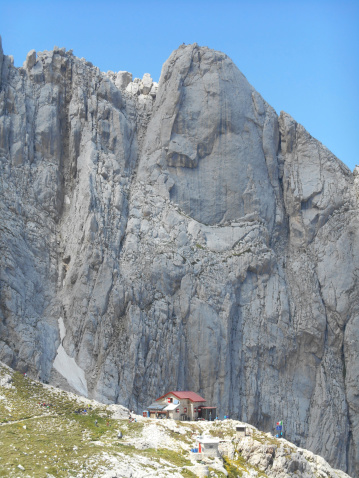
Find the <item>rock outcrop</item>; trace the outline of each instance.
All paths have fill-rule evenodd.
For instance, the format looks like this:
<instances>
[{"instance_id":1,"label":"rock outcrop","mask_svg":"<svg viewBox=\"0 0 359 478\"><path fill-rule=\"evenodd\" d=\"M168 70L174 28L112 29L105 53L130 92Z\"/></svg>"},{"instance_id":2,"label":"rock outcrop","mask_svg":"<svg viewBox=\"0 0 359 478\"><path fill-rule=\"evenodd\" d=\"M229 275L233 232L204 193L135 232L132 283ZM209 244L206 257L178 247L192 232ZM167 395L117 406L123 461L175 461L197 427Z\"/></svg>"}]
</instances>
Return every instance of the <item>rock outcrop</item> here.
<instances>
[{"instance_id":1,"label":"rock outcrop","mask_svg":"<svg viewBox=\"0 0 359 478\"><path fill-rule=\"evenodd\" d=\"M344 471L333 469L323 458L303 449L284 439L276 439L269 433L263 433L252 426L235 420L184 422L173 420L158 420L132 414L129 421L130 411L120 405L105 405L81 396L41 383L14 371L0 362L0 387L1 473L10 478L19 477L19 469L26 472L25 477L54 476L68 476L102 478L126 478L159 477L166 478L236 476L247 478L350 478ZM192 452L193 448L198 448L198 437L212 437L213 441L218 443L218 453L212 456ZM238 426L246 429L247 436L237 436L236 430ZM49 442L53 452L49 453Z\"/></svg>"},{"instance_id":2,"label":"rock outcrop","mask_svg":"<svg viewBox=\"0 0 359 478\"><path fill-rule=\"evenodd\" d=\"M277 420L284 419L288 439L325 457L332 465L354 475L359 472L359 416L358 375L359 327L358 272L359 268L358 171L352 172L285 112L279 116L254 89L226 55L195 45L180 46L164 65L158 86L147 73L141 80L124 71L103 73L90 63L60 48L40 53L30 51L22 68L14 68L11 57L0 54L0 184L1 243L0 360L49 382L106 402L116 402L138 410L169 389L192 389L219 406L219 411L270 431Z\"/></svg>"}]
</instances>

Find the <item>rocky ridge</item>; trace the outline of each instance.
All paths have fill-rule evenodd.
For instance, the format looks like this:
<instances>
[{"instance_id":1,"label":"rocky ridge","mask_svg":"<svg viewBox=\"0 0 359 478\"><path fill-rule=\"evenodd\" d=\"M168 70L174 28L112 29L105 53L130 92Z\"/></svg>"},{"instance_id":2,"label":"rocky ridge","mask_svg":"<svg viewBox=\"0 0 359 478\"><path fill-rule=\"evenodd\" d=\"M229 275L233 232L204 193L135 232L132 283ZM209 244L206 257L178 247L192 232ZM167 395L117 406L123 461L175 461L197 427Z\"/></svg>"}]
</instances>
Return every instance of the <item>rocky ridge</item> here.
<instances>
[{"instance_id":1,"label":"rocky ridge","mask_svg":"<svg viewBox=\"0 0 359 478\"><path fill-rule=\"evenodd\" d=\"M23 476L32 477L45 476L49 478L74 476L78 478L96 478L189 477L212 477L239 476L245 478L265 477L280 478L298 477L298 472L302 478L349 478L344 472L332 469L324 459L285 440L279 440L248 425L250 436L237 438L235 432L236 426L245 424L232 420L193 423L151 419L136 415L136 422L128 422L129 411L119 405L105 405L30 379L0 363L0 427L1 433L0 472L8 477ZM189 452L196 443L196 437L200 434L219 438L220 458L205 457L198 463ZM117 438L120 430L123 438Z\"/></svg>"},{"instance_id":2,"label":"rocky ridge","mask_svg":"<svg viewBox=\"0 0 359 478\"><path fill-rule=\"evenodd\" d=\"M139 411L155 398L170 389L193 389L218 406L220 411L269 431L277 419L285 420L288 439L325 457L332 465L353 474L358 473L359 454L358 375L359 328L358 295L358 169L353 173L286 113L277 114L254 89L225 54L195 45L181 45L164 65L158 86L147 76L133 81L129 72L104 72L62 48L47 52L30 51L22 68L14 68L12 58L0 52L0 250L0 359L30 375L101 401L120 403Z\"/></svg>"}]
</instances>

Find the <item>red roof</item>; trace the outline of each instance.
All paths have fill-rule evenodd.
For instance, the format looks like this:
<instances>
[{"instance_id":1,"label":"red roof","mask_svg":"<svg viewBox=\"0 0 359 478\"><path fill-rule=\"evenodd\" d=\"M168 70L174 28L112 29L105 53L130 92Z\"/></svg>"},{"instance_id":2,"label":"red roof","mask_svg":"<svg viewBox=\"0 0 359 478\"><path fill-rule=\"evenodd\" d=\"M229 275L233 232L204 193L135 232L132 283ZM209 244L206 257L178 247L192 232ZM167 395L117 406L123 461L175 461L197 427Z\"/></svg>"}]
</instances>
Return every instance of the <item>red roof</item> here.
<instances>
[{"instance_id":1,"label":"red roof","mask_svg":"<svg viewBox=\"0 0 359 478\"><path fill-rule=\"evenodd\" d=\"M156 401L160 400L170 394L172 394L178 398L179 399L188 399L193 402L206 402L206 400L194 392L190 391L171 391L162 396L157 399L156 400Z\"/></svg>"}]
</instances>

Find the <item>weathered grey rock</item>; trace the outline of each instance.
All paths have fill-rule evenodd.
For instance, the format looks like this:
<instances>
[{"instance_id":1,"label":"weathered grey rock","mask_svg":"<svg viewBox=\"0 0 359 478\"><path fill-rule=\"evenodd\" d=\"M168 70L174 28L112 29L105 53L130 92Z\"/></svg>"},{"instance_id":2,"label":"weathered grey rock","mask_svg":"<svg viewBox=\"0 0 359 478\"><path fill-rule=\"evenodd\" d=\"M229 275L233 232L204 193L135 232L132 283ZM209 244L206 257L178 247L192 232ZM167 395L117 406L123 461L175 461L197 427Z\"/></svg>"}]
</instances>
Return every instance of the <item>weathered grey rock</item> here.
<instances>
[{"instance_id":1,"label":"weathered grey rock","mask_svg":"<svg viewBox=\"0 0 359 478\"><path fill-rule=\"evenodd\" d=\"M2 77L2 69L3 57L2 40L1 36L0 35L0 87L1 89Z\"/></svg>"},{"instance_id":2,"label":"weathered grey rock","mask_svg":"<svg viewBox=\"0 0 359 478\"><path fill-rule=\"evenodd\" d=\"M128 84L125 90L133 95L135 95L139 94L139 82L133 81Z\"/></svg>"},{"instance_id":3,"label":"weathered grey rock","mask_svg":"<svg viewBox=\"0 0 359 478\"><path fill-rule=\"evenodd\" d=\"M23 65L25 69L30 70L35 65L36 61L36 52L33 48L33 50L30 50Z\"/></svg>"},{"instance_id":4,"label":"weathered grey rock","mask_svg":"<svg viewBox=\"0 0 359 478\"><path fill-rule=\"evenodd\" d=\"M335 478L343 478L349 476L339 470L333 470L325 461L322 457L318 456L307 450L295 447L287 441L283 440L276 444L265 443L261 444L250 437L239 439L232 453L235 460L239 452L242 458L251 465L255 466L269 477L286 477L299 476L302 478L310 478L320 476L329 476Z\"/></svg>"},{"instance_id":5,"label":"weathered grey rock","mask_svg":"<svg viewBox=\"0 0 359 478\"><path fill-rule=\"evenodd\" d=\"M126 71L119 71L116 76L115 85L120 89L125 89L130 82L132 82L132 73L130 73Z\"/></svg>"},{"instance_id":6,"label":"weathered grey rock","mask_svg":"<svg viewBox=\"0 0 359 478\"><path fill-rule=\"evenodd\" d=\"M158 89L158 84L157 82L153 82L150 92L150 94L153 98L156 97Z\"/></svg>"},{"instance_id":7,"label":"weathered grey rock","mask_svg":"<svg viewBox=\"0 0 359 478\"><path fill-rule=\"evenodd\" d=\"M284 419L287 438L324 456L332 465L355 475L359 465L359 400L358 395L359 307L357 278L359 266L358 213L359 175L355 175L286 113L277 114L253 88L226 55L195 45L180 46L165 63L158 88L149 75L131 82L127 72L105 73L62 49L38 53L37 61L31 53L24 69L14 68L9 58L4 56L0 100L0 279L0 360L68 389L87 390L88 396L140 410L168 389L193 389L218 406L219 413L237 417L269 431L277 420Z\"/></svg>"},{"instance_id":8,"label":"weathered grey rock","mask_svg":"<svg viewBox=\"0 0 359 478\"><path fill-rule=\"evenodd\" d=\"M140 93L146 95L148 95L152 89L153 81L150 74L149 73L145 73L142 80L140 84Z\"/></svg>"}]
</instances>

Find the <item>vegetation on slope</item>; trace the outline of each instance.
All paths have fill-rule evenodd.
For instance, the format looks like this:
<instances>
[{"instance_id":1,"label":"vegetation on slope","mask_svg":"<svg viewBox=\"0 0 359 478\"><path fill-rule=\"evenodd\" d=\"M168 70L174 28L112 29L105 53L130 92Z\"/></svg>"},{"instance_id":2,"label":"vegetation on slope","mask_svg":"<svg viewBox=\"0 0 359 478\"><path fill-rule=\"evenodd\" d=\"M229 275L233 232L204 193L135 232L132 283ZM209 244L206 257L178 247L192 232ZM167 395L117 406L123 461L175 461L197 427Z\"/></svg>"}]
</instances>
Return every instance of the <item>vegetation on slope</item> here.
<instances>
[{"instance_id":1,"label":"vegetation on slope","mask_svg":"<svg viewBox=\"0 0 359 478\"><path fill-rule=\"evenodd\" d=\"M94 478L159 476L176 478L202 476L207 472L212 478L233 477L275 477L285 469L286 476L298 477L305 470L308 476L343 478L347 476L342 472L332 470L322 459L283 440L278 440L251 427L251 437L236 438L235 425L239 423L231 420L212 422L176 422L172 420L156 420L139 417L137 422L129 422L127 409L120 406L109 406L42 384L13 371L0 363L0 477L27 477L46 478L59 477ZM188 451L195 445L195 437L204 433L219 438L222 458L203 459L198 464ZM117 436L120 430L123 435L122 439Z\"/></svg>"}]
</instances>

